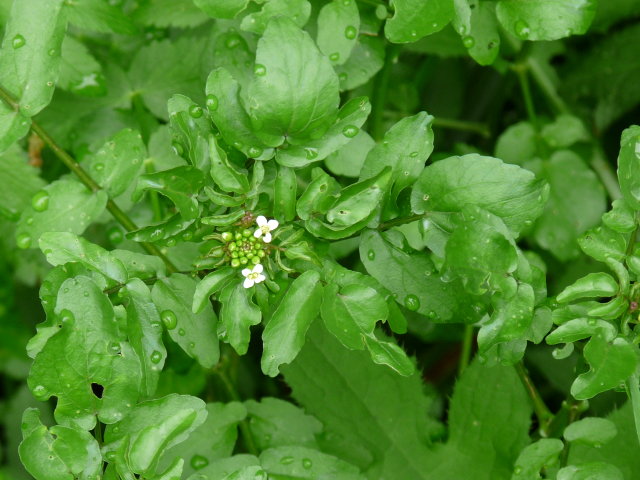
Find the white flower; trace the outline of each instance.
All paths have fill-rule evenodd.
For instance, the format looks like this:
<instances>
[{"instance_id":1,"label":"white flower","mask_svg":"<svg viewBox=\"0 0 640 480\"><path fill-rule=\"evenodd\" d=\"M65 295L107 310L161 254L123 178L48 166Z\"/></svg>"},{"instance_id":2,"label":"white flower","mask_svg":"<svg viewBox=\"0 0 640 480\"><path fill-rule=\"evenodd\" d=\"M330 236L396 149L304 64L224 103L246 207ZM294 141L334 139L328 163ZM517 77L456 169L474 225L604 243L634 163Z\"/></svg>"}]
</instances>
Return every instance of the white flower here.
<instances>
[{"instance_id":1,"label":"white flower","mask_svg":"<svg viewBox=\"0 0 640 480\"><path fill-rule=\"evenodd\" d=\"M267 278L262 274L263 270L263 266L260 264L256 264L252 270L247 268L243 269L241 273L245 277L246 277L243 284L244 288L250 288L254 286L254 284L260 283Z\"/></svg>"},{"instance_id":2,"label":"white flower","mask_svg":"<svg viewBox=\"0 0 640 480\"><path fill-rule=\"evenodd\" d=\"M258 228L254 233L254 237L259 238L263 236L263 239L265 243L271 242L272 236L270 232L274 230L278 227L279 223L276 219L267 220L263 215L257 217L256 221Z\"/></svg>"}]
</instances>

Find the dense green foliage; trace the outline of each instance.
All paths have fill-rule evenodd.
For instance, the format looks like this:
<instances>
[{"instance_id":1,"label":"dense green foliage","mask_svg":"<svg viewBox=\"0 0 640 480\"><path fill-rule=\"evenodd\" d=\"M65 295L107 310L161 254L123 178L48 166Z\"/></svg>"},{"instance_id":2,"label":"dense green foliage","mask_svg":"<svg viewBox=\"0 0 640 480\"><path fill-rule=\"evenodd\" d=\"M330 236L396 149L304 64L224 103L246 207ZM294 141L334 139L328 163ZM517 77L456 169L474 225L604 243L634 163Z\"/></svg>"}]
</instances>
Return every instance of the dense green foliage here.
<instances>
[{"instance_id":1,"label":"dense green foliage","mask_svg":"<svg viewBox=\"0 0 640 480\"><path fill-rule=\"evenodd\" d=\"M0 0L0 377L0 479L73 480L283 480L640 479L640 241L640 126L634 126L640 113L640 3L629 0Z\"/></svg>"}]
</instances>

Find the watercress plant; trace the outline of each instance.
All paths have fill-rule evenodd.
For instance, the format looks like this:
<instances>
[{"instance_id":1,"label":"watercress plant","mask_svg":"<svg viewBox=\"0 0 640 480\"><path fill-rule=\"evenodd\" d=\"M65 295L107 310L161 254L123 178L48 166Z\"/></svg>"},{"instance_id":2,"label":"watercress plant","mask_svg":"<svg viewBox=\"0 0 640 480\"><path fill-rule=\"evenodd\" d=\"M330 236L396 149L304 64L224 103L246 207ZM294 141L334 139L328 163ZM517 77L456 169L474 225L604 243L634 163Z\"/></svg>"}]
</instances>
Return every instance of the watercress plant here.
<instances>
[{"instance_id":1,"label":"watercress plant","mask_svg":"<svg viewBox=\"0 0 640 480\"><path fill-rule=\"evenodd\" d=\"M640 475L640 355L640 242L640 137L637 77L640 9L635 1L393 0L0 0L0 228L0 309L2 398L2 478L49 480L433 479L632 479Z\"/></svg>"}]
</instances>

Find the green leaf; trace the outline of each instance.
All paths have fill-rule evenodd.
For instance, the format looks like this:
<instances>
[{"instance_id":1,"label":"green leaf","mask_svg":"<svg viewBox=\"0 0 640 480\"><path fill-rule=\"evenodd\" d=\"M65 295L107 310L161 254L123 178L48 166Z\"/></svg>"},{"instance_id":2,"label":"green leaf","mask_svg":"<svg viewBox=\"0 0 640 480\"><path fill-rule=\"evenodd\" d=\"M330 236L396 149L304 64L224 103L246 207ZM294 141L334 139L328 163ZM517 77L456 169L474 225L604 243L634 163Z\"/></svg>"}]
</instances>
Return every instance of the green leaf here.
<instances>
[{"instance_id":1,"label":"green leaf","mask_svg":"<svg viewBox=\"0 0 640 480\"><path fill-rule=\"evenodd\" d=\"M73 478L80 478L86 480L97 480L101 478L102 468L102 457L98 443L91 434L76 427L69 427L57 425L49 429L40 422L40 410L33 408L29 408L24 412L22 421L23 429L23 440L20 445L19 450L20 459L29 473L37 480L67 480Z\"/></svg>"},{"instance_id":2,"label":"green leaf","mask_svg":"<svg viewBox=\"0 0 640 480\"><path fill-rule=\"evenodd\" d=\"M111 255L127 266L127 272L130 277L136 277L144 279L149 279L155 277L164 277L166 274L166 266L163 261L159 257L152 255L147 255L127 250L116 249L111 251Z\"/></svg>"},{"instance_id":3,"label":"green leaf","mask_svg":"<svg viewBox=\"0 0 640 480\"><path fill-rule=\"evenodd\" d=\"M159 459L163 451L186 440L191 432L206 421L207 413L204 402L198 398L185 395L172 394L164 397L140 403L133 407L128 415L116 425L107 427L104 436L104 448L107 452L117 449L116 462L125 463L128 469L132 472L146 476L155 472Z\"/></svg>"},{"instance_id":4,"label":"green leaf","mask_svg":"<svg viewBox=\"0 0 640 480\"><path fill-rule=\"evenodd\" d=\"M233 18L245 9L249 3L249 0L194 0L195 5L202 10L208 15L213 18Z\"/></svg>"},{"instance_id":5,"label":"green leaf","mask_svg":"<svg viewBox=\"0 0 640 480\"><path fill-rule=\"evenodd\" d=\"M102 274L120 284L126 283L128 276L125 268L121 261L114 257L107 251L101 247L71 233L65 232L47 232L42 234L39 240L39 244L40 248L46 256L49 263L54 266L61 265L71 262L77 262L81 263L91 270L95 271Z\"/></svg>"},{"instance_id":6,"label":"green leaf","mask_svg":"<svg viewBox=\"0 0 640 480\"><path fill-rule=\"evenodd\" d=\"M595 259L599 261L605 262L610 259L620 262L624 261L626 255L627 241L627 236L611 230L605 226L599 226L586 232L583 236L578 239L578 243L583 252Z\"/></svg>"},{"instance_id":7,"label":"green leaf","mask_svg":"<svg viewBox=\"0 0 640 480\"><path fill-rule=\"evenodd\" d=\"M203 171L210 169L209 148L206 138L210 135L212 125L200 106L184 95L177 94L170 97L167 104L169 115L169 124L172 135L172 149L188 160L190 164Z\"/></svg>"},{"instance_id":8,"label":"green leaf","mask_svg":"<svg viewBox=\"0 0 640 480\"><path fill-rule=\"evenodd\" d=\"M134 201L138 201L146 190L156 191L170 199L176 206L184 220L189 220L197 218L199 214L199 206L196 196L205 183L204 176L200 170L194 167L188 166L183 166L159 172L141 175L138 180L135 191L132 197Z\"/></svg>"},{"instance_id":9,"label":"green leaf","mask_svg":"<svg viewBox=\"0 0 640 480\"><path fill-rule=\"evenodd\" d=\"M600 335L607 341L612 341L616 336L618 332L616 327L607 321L596 319L577 318L568 321L557 328L546 337L547 344L554 345L561 343L569 343L590 337L596 333Z\"/></svg>"},{"instance_id":10,"label":"green leaf","mask_svg":"<svg viewBox=\"0 0 640 480\"><path fill-rule=\"evenodd\" d=\"M572 465L567 466L558 471L556 479L559 480L588 480L592 479L611 480L623 480L624 478L618 468L608 463L602 462L593 462L589 463L585 463L577 466Z\"/></svg>"},{"instance_id":11,"label":"green leaf","mask_svg":"<svg viewBox=\"0 0 640 480\"><path fill-rule=\"evenodd\" d=\"M66 28L66 17L62 13L63 0L53 0L44 5L37 0L25 0L13 3L10 15L5 29L0 58L0 84L14 99L20 105L20 114L25 117L32 117L48 105L51 100L58 75L60 60L60 51Z\"/></svg>"},{"instance_id":12,"label":"green leaf","mask_svg":"<svg viewBox=\"0 0 640 480\"><path fill-rule=\"evenodd\" d=\"M173 94L182 94L198 101L203 100L200 67L204 46L202 42L195 42L186 35L174 41L165 40L151 43L139 49L133 58L128 74L131 85L131 91L140 96L148 109L156 116L164 120L168 120L167 102Z\"/></svg>"},{"instance_id":13,"label":"green leaf","mask_svg":"<svg viewBox=\"0 0 640 480\"><path fill-rule=\"evenodd\" d=\"M408 252L401 248L401 238L397 232L388 232L381 234L370 229L362 235L360 245L360 258L368 272L386 288L391 291L399 304L439 322L462 321L466 322L476 318L476 313L467 298L459 293L463 288L460 282L444 283L437 274L434 264L426 254L421 252Z\"/></svg>"},{"instance_id":14,"label":"green leaf","mask_svg":"<svg viewBox=\"0 0 640 480\"><path fill-rule=\"evenodd\" d=\"M455 14L452 24L461 37L463 45L467 48L469 55L481 65L491 65L498 56L500 44L500 37L495 12L495 3L482 0L454 0Z\"/></svg>"},{"instance_id":15,"label":"green leaf","mask_svg":"<svg viewBox=\"0 0 640 480\"><path fill-rule=\"evenodd\" d=\"M631 126L622 132L620 144L620 150L618 158L618 178L623 196L628 205L635 210L640 210L640 126Z\"/></svg>"},{"instance_id":16,"label":"green leaf","mask_svg":"<svg viewBox=\"0 0 640 480\"><path fill-rule=\"evenodd\" d=\"M548 186L542 181L536 180L532 173L514 165L508 165L497 159L473 154L459 157L451 157L437 162L424 169L414 186L411 199L412 208L415 213L436 212L458 212L466 205L472 204L482 208L501 218L510 229L516 234L529 225L541 214L548 196Z\"/></svg>"},{"instance_id":17,"label":"green leaf","mask_svg":"<svg viewBox=\"0 0 640 480\"><path fill-rule=\"evenodd\" d=\"M433 117L423 111L413 116L404 118L389 129L385 135L382 142L375 146L368 154L360 174L360 180L367 179L378 174L387 166L393 168L388 190L392 209L397 210L396 203L398 195L406 188L412 185L419 177L427 160L434 149L432 127Z\"/></svg>"},{"instance_id":18,"label":"green leaf","mask_svg":"<svg viewBox=\"0 0 640 480\"><path fill-rule=\"evenodd\" d=\"M322 286L318 272L310 270L305 272L293 281L264 330L262 335L263 345L263 353L261 363L262 372L274 378L278 373L281 365L289 363L295 359L304 344L307 331L317 316L322 298Z\"/></svg>"},{"instance_id":19,"label":"green leaf","mask_svg":"<svg viewBox=\"0 0 640 480\"><path fill-rule=\"evenodd\" d=\"M541 130L540 135L551 148L567 148L579 142L589 141L590 135L581 119L575 116L568 114L561 114L551 123L544 126Z\"/></svg>"},{"instance_id":20,"label":"green leaf","mask_svg":"<svg viewBox=\"0 0 640 480\"><path fill-rule=\"evenodd\" d=\"M54 181L35 195L31 206L23 211L16 230L16 240L20 248L35 248L42 234L49 231L70 232L80 235L86 228L102 214L106 205L108 198L107 194L103 191L92 193L80 183L74 180L63 179Z\"/></svg>"},{"instance_id":21,"label":"green leaf","mask_svg":"<svg viewBox=\"0 0 640 480\"><path fill-rule=\"evenodd\" d=\"M453 19L454 13L454 9L453 0L396 0L394 3L395 13L393 17L385 23L385 35L392 43L407 43L414 42L425 36L432 34L441 30Z\"/></svg>"},{"instance_id":22,"label":"green leaf","mask_svg":"<svg viewBox=\"0 0 640 480\"><path fill-rule=\"evenodd\" d=\"M270 20L275 17L285 16L293 21L297 27L302 27L306 24L311 12L311 4L306 0L270 0L263 4L259 12L252 13L248 15L242 20L241 29L258 34L263 34Z\"/></svg>"},{"instance_id":23,"label":"green leaf","mask_svg":"<svg viewBox=\"0 0 640 480\"><path fill-rule=\"evenodd\" d=\"M333 0L322 7L319 12L317 21L318 25L317 40L317 44L321 52L328 57L336 65L341 65L345 63L349 57L357 41L360 24L360 18L356 1Z\"/></svg>"},{"instance_id":24,"label":"green leaf","mask_svg":"<svg viewBox=\"0 0 640 480\"><path fill-rule=\"evenodd\" d=\"M612 276L603 272L591 273L579 279L575 282L564 289L557 297L558 302L567 303L580 298L607 297L613 296L618 292L619 288L618 284Z\"/></svg>"},{"instance_id":25,"label":"green leaf","mask_svg":"<svg viewBox=\"0 0 640 480\"><path fill-rule=\"evenodd\" d=\"M550 251L559 259L566 260L577 256L578 252L576 241L578 237L588 229L598 224L602 215L606 209L606 197L602 185L595 174L591 171L580 157L571 151L564 150L553 153L549 161L545 161L540 164L539 176L547 181L550 187L549 200L543 213L537 221L534 227L534 237L540 246Z\"/></svg>"},{"instance_id":26,"label":"green leaf","mask_svg":"<svg viewBox=\"0 0 640 480\"><path fill-rule=\"evenodd\" d=\"M321 138L307 141L298 146L292 145L279 149L275 159L282 165L299 168L324 159L337 150L343 150L343 146L348 145L352 142L352 138L360 133L360 129L366 120L371 110L371 105L365 97L355 97L344 104L338 113L337 119Z\"/></svg>"},{"instance_id":27,"label":"green leaf","mask_svg":"<svg viewBox=\"0 0 640 480\"><path fill-rule=\"evenodd\" d=\"M67 10L70 23L74 24L82 29L90 30L103 33L107 33L111 32L128 35L137 33L137 30L128 16L124 14L120 6L99 0L76 0L67 6Z\"/></svg>"},{"instance_id":28,"label":"green leaf","mask_svg":"<svg viewBox=\"0 0 640 480\"><path fill-rule=\"evenodd\" d=\"M274 152L272 148L266 148L263 143L252 130L251 120L240 101L240 85L225 68L219 68L212 71L207 79L206 85L207 101L207 109L212 120L227 143L232 145L249 157L264 160L271 158Z\"/></svg>"},{"instance_id":29,"label":"green leaf","mask_svg":"<svg viewBox=\"0 0 640 480\"><path fill-rule=\"evenodd\" d=\"M277 166L276 175L273 191L273 216L282 220L282 221L289 222L295 218L296 212L297 177L295 171L291 168L284 166Z\"/></svg>"},{"instance_id":30,"label":"green leaf","mask_svg":"<svg viewBox=\"0 0 640 480\"><path fill-rule=\"evenodd\" d=\"M23 137L28 133L31 126L31 120L9 106L4 101L0 103L0 152L7 150L10 146Z\"/></svg>"},{"instance_id":31,"label":"green leaf","mask_svg":"<svg viewBox=\"0 0 640 480\"><path fill-rule=\"evenodd\" d=\"M371 478L391 478L399 480L413 480L425 478L429 468L427 443L439 430L438 423L425 414L432 404L433 398L426 396L419 374L403 377L385 367L375 365L365 352L347 350L317 323L310 328L305 346L292 364L283 368L286 381L293 389L293 397L311 414L323 423L327 432L333 434L321 445L324 451L372 472Z\"/></svg>"},{"instance_id":32,"label":"green leaf","mask_svg":"<svg viewBox=\"0 0 640 480\"><path fill-rule=\"evenodd\" d=\"M21 211L27 207L31 201L34 194L45 185L44 181L39 177L37 169L29 165L25 160L25 155L17 145L0 155L0 183L3 187L0 191L0 214L8 219L14 220L18 218Z\"/></svg>"},{"instance_id":33,"label":"green leaf","mask_svg":"<svg viewBox=\"0 0 640 480\"><path fill-rule=\"evenodd\" d=\"M205 422L190 433L188 442L183 442L165 451L160 465L166 464L171 459L181 457L185 459L183 478L212 464L217 460L229 457L233 451L238 435L238 424L246 418L247 410L243 404L238 402L230 402L225 404L221 403L207 403L206 408L208 414Z\"/></svg>"},{"instance_id":34,"label":"green leaf","mask_svg":"<svg viewBox=\"0 0 640 480\"><path fill-rule=\"evenodd\" d=\"M596 446L601 446L615 438L618 432L614 423L607 419L598 417L586 417L572 423L564 429L563 436L567 442L580 443Z\"/></svg>"},{"instance_id":35,"label":"green leaf","mask_svg":"<svg viewBox=\"0 0 640 480\"><path fill-rule=\"evenodd\" d=\"M307 33L302 31L288 17L277 17L272 19L258 43L254 78L248 89L246 106L256 134L269 146L280 146L286 138L289 143L298 144L310 139L318 138L323 135L336 118L339 101L338 86L338 79L330 64L329 60L321 54Z\"/></svg>"},{"instance_id":36,"label":"green leaf","mask_svg":"<svg viewBox=\"0 0 640 480\"><path fill-rule=\"evenodd\" d=\"M160 28L172 26L175 27L194 27L200 25L208 20L207 16L201 9L197 8L191 0L151 0L146 3L139 6L134 12L133 16L136 23L146 25L153 25Z\"/></svg>"},{"instance_id":37,"label":"green leaf","mask_svg":"<svg viewBox=\"0 0 640 480\"><path fill-rule=\"evenodd\" d=\"M163 242L166 244L169 240L177 238L184 240L181 235L189 235L185 230L194 224L195 218L185 219L178 213L169 218L162 223L149 225L127 233L126 237L137 242Z\"/></svg>"},{"instance_id":38,"label":"green leaf","mask_svg":"<svg viewBox=\"0 0 640 480\"><path fill-rule=\"evenodd\" d=\"M527 161L533 159L537 154L537 132L535 127L529 122L522 121L508 127L501 133L497 140L495 148L495 156L501 159L505 162L521 166Z\"/></svg>"},{"instance_id":39,"label":"green leaf","mask_svg":"<svg viewBox=\"0 0 640 480\"><path fill-rule=\"evenodd\" d=\"M624 473L623 478L634 478L640 471L640 459L637 454L638 442L631 402L627 402L620 408L614 410L605 417L614 423L618 432L617 436L607 443L595 446L577 443L571 446L568 463L578 465L594 461L607 462L616 466Z\"/></svg>"},{"instance_id":40,"label":"green leaf","mask_svg":"<svg viewBox=\"0 0 640 480\"><path fill-rule=\"evenodd\" d=\"M604 225L613 230L620 233L629 233L633 231L635 227L635 214L633 209L626 203L624 199L617 199L612 202L612 208L602 216L602 221Z\"/></svg>"},{"instance_id":41,"label":"green leaf","mask_svg":"<svg viewBox=\"0 0 640 480\"><path fill-rule=\"evenodd\" d=\"M358 468L334 456L301 446L284 446L266 450L260 454L260 462L263 468L272 476L278 478L290 478L311 480L321 478L329 478L337 480L360 480L364 478L359 472Z\"/></svg>"},{"instance_id":42,"label":"green leaf","mask_svg":"<svg viewBox=\"0 0 640 480\"><path fill-rule=\"evenodd\" d=\"M60 327L58 332L51 336L36 357L28 379L29 386L37 399L44 400L53 395L59 397L54 416L63 425L75 424L86 430L94 428L96 413L101 423L110 424L121 420L139 395L141 376L140 360L131 346L119 338L114 310L108 298L89 277L80 276L68 279L61 285L55 308L56 322ZM101 385L102 391L98 398L91 389Z\"/></svg>"},{"instance_id":43,"label":"green leaf","mask_svg":"<svg viewBox=\"0 0 640 480\"><path fill-rule=\"evenodd\" d=\"M481 295L492 289L500 290L506 277L510 276L516 269L518 265L518 256L514 240L501 219L482 209L473 206L463 207L461 218L456 220L456 226L445 247L445 267L460 276L465 287L472 294Z\"/></svg>"},{"instance_id":44,"label":"green leaf","mask_svg":"<svg viewBox=\"0 0 640 480\"><path fill-rule=\"evenodd\" d=\"M167 352L162 341L162 326L160 316L155 305L153 304L149 288L140 279L132 279L121 292L126 296L127 330L127 337L131 345L141 361L142 373L142 396L151 397L155 393L160 373L166 360Z\"/></svg>"},{"instance_id":45,"label":"green leaf","mask_svg":"<svg viewBox=\"0 0 640 480\"><path fill-rule=\"evenodd\" d=\"M360 86L368 82L377 73L381 70L384 64L385 52L385 44L384 39L380 38L360 35L354 48L347 62L342 65L337 65L335 68L339 78L341 91L351 90Z\"/></svg>"},{"instance_id":46,"label":"green leaf","mask_svg":"<svg viewBox=\"0 0 640 480\"><path fill-rule=\"evenodd\" d=\"M584 34L588 29L595 15L596 9L596 2L575 2L571 0L540 0L532 1L510 0L501 0L496 7L496 13L499 21L508 32L523 40L555 40L573 35Z\"/></svg>"},{"instance_id":47,"label":"green leaf","mask_svg":"<svg viewBox=\"0 0 640 480\"><path fill-rule=\"evenodd\" d=\"M106 92L105 79L102 71L102 67L89 51L85 45L75 38L67 35L62 43L59 79L57 85L60 88L79 95L94 96L103 96Z\"/></svg>"},{"instance_id":48,"label":"green leaf","mask_svg":"<svg viewBox=\"0 0 640 480\"><path fill-rule=\"evenodd\" d=\"M208 274L200 280L195 289L192 306L192 313L200 313L209 301L209 297L224 288L236 275L236 270L230 267L224 267Z\"/></svg>"},{"instance_id":49,"label":"green leaf","mask_svg":"<svg viewBox=\"0 0 640 480\"><path fill-rule=\"evenodd\" d=\"M220 311L220 324L218 328L218 334L222 340L230 344L236 351L239 355L243 355L247 352L251 335L250 327L259 324L262 318L262 314L260 309L253 301L254 288L245 288L242 282L238 281L237 283L231 283L224 287L219 295L218 301L222 304Z\"/></svg>"},{"instance_id":50,"label":"green leaf","mask_svg":"<svg viewBox=\"0 0 640 480\"><path fill-rule=\"evenodd\" d=\"M488 321L483 324L478 334L478 343L480 351L485 352L495 345L506 342L519 339L529 330L533 316L534 300L534 294L531 286L524 283L520 283L514 296L501 298L500 296L496 296L492 301L494 302L494 311Z\"/></svg>"},{"instance_id":51,"label":"green leaf","mask_svg":"<svg viewBox=\"0 0 640 480\"><path fill-rule=\"evenodd\" d=\"M335 175L349 177L358 177L368 154L376 144L368 133L361 129L360 132L348 143L337 151L328 156L325 160L325 166Z\"/></svg>"},{"instance_id":52,"label":"green leaf","mask_svg":"<svg viewBox=\"0 0 640 480\"><path fill-rule=\"evenodd\" d=\"M221 148L216 141L214 135L209 135L209 148L211 163L210 175L219 188L227 192L232 192L240 194L246 193L249 189L249 184L247 176L242 172L237 170L228 159L226 152Z\"/></svg>"},{"instance_id":53,"label":"green leaf","mask_svg":"<svg viewBox=\"0 0 640 480\"><path fill-rule=\"evenodd\" d=\"M522 450L515 463L514 474L511 478L514 480L518 478L526 478L535 479L542 478L538 475L542 469L555 463L564 446L561 440L554 438L543 438L527 446Z\"/></svg>"},{"instance_id":54,"label":"green leaf","mask_svg":"<svg viewBox=\"0 0 640 480\"><path fill-rule=\"evenodd\" d=\"M626 380L636 370L637 357L635 347L622 338L617 338L609 343L602 334L598 333L591 338L584 349L584 356L591 368L588 372L580 374L571 385L571 393L576 399L581 400L589 399L600 393L617 387Z\"/></svg>"},{"instance_id":55,"label":"green leaf","mask_svg":"<svg viewBox=\"0 0 640 480\"><path fill-rule=\"evenodd\" d=\"M364 337L372 335L376 324L379 320L385 321L389 313L386 302L383 296L375 290L367 286L356 284L350 284L343 287L330 283L325 289L322 302L321 316L327 328L346 348L360 350L364 349Z\"/></svg>"},{"instance_id":56,"label":"green leaf","mask_svg":"<svg viewBox=\"0 0 640 480\"><path fill-rule=\"evenodd\" d=\"M283 446L294 445L312 448L317 448L316 436L320 434L323 428L322 424L312 416L305 414L303 410L291 403L276 398L266 397L259 402L251 400L245 402L249 418L250 429L259 450Z\"/></svg>"},{"instance_id":57,"label":"green leaf","mask_svg":"<svg viewBox=\"0 0 640 480\"><path fill-rule=\"evenodd\" d=\"M340 184L331 176L319 168L314 168L311 172L311 176L312 180L297 201L296 208L297 215L304 220L308 220L317 213L324 215L335 202L341 190Z\"/></svg>"},{"instance_id":58,"label":"green leaf","mask_svg":"<svg viewBox=\"0 0 640 480\"><path fill-rule=\"evenodd\" d=\"M385 167L378 173L370 178L352 184L342 190L337 200L327 212L326 217L328 221L337 227L348 227L367 219L379 208L379 203L390 180L392 172L390 167Z\"/></svg>"},{"instance_id":59,"label":"green leaf","mask_svg":"<svg viewBox=\"0 0 640 480\"><path fill-rule=\"evenodd\" d=\"M400 376L411 376L416 370L415 364L407 355L403 349L392 341L384 341L379 339L373 334L364 337L365 344L369 352L374 363L381 365L385 365L397 372Z\"/></svg>"},{"instance_id":60,"label":"green leaf","mask_svg":"<svg viewBox=\"0 0 640 480\"><path fill-rule=\"evenodd\" d=\"M152 291L152 297L170 337L191 357L195 359L205 368L210 368L218 362L219 356L219 350L218 337L216 331L218 320L215 313L210 305L199 313L194 315L191 308L196 286L196 281L186 275L174 274L167 278L158 280L155 284Z\"/></svg>"},{"instance_id":61,"label":"green leaf","mask_svg":"<svg viewBox=\"0 0 640 480\"><path fill-rule=\"evenodd\" d=\"M258 466L260 465L258 458L252 455L242 454L238 454L233 456L216 460L187 478L187 480L202 480L203 477L209 480L225 480L227 476L232 474L247 467Z\"/></svg>"}]
</instances>

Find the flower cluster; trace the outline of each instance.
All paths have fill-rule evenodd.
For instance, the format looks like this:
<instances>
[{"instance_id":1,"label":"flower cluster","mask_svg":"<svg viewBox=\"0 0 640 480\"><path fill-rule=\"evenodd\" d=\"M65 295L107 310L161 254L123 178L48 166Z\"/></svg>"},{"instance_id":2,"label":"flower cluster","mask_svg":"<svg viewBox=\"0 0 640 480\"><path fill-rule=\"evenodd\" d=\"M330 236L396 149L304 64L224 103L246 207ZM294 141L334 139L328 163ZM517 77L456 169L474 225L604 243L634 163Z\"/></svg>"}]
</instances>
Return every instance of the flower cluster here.
<instances>
[{"instance_id":1,"label":"flower cluster","mask_svg":"<svg viewBox=\"0 0 640 480\"><path fill-rule=\"evenodd\" d=\"M209 256L224 256L233 268L245 266L251 268L243 268L241 273L245 278L243 285L247 289L267 279L262 273L264 268L260 261L269 253L271 247L267 245L272 241L272 232L279 226L279 222L273 218L269 220L263 216L256 217L257 229L245 228L241 230L223 232L219 237L215 235L211 237L221 239L224 244L212 250ZM250 214L248 219L252 220Z\"/></svg>"}]
</instances>

